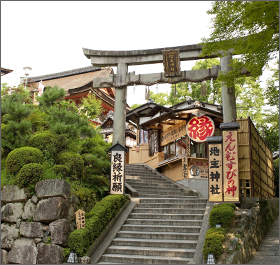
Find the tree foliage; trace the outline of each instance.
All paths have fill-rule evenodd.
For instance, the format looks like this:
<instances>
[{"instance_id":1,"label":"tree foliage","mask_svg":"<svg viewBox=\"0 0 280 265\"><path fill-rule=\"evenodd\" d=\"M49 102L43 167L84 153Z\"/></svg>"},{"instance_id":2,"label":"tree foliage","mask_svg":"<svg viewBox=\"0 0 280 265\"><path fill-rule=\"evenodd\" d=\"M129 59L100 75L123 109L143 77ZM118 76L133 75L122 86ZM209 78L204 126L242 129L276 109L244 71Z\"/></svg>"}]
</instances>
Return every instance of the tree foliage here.
<instances>
[{"instance_id":1,"label":"tree foliage","mask_svg":"<svg viewBox=\"0 0 280 265\"><path fill-rule=\"evenodd\" d=\"M209 38L202 39L203 51L203 55L210 55L214 53L220 55L222 51L234 50L233 54L243 54L237 61L232 62L233 70L228 76L232 75L235 71L235 77L241 67L247 67L255 77L260 75L261 71L268 63L272 59L276 57L279 50L279 1L214 1L212 4L212 9L206 12L210 15L213 15L212 22L212 31Z\"/></svg>"}]
</instances>

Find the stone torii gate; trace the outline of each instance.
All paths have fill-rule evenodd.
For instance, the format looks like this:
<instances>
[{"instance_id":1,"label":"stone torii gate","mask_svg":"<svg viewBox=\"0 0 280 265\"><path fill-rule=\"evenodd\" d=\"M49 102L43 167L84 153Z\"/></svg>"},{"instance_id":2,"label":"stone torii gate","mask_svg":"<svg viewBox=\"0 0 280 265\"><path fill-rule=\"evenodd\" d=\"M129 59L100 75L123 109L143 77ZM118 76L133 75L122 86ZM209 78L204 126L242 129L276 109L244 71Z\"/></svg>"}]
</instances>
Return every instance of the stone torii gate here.
<instances>
[{"instance_id":1,"label":"stone torii gate","mask_svg":"<svg viewBox=\"0 0 280 265\"><path fill-rule=\"evenodd\" d=\"M113 130L113 145L118 142L125 147L125 132L126 112L127 90L127 86L140 85L150 86L156 84L168 83L173 84L181 82L201 82L212 78L216 79L221 71L226 72L231 70L229 64L232 57L231 53L227 53L225 57L220 57L220 66L212 66L212 69L208 69L185 71L180 71L180 61L204 59L217 57L217 55L201 57L202 50L202 45L190 45L164 48L143 50L117 51L110 51L92 50L83 48L84 55L91 60L91 65L98 67L117 66L117 74L113 74L106 78L95 78L93 81L93 88L108 87L115 87L114 125ZM173 53L175 51L178 56L173 57L177 62L177 70L173 74L159 73L135 75L135 72L128 72L128 66L161 63L165 63L165 69L167 69L165 59L165 55L169 52ZM228 87L224 84L222 84L223 117L225 123L233 121L236 117L236 107L234 87ZM247 70L243 68L242 74L248 74Z\"/></svg>"}]
</instances>

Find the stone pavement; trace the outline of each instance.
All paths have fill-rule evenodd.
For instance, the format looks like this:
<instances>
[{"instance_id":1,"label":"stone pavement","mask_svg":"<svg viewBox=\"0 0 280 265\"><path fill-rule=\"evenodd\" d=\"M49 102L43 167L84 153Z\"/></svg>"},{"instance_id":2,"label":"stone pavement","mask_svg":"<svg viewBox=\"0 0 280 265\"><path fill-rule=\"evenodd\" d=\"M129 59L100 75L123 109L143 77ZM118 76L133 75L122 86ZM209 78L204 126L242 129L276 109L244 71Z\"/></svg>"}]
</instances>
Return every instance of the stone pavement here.
<instances>
[{"instance_id":1,"label":"stone pavement","mask_svg":"<svg viewBox=\"0 0 280 265\"><path fill-rule=\"evenodd\" d=\"M268 233L260 245L259 251L256 254L250 261L248 264L279 264L279 215L278 217L274 222Z\"/></svg>"}]
</instances>

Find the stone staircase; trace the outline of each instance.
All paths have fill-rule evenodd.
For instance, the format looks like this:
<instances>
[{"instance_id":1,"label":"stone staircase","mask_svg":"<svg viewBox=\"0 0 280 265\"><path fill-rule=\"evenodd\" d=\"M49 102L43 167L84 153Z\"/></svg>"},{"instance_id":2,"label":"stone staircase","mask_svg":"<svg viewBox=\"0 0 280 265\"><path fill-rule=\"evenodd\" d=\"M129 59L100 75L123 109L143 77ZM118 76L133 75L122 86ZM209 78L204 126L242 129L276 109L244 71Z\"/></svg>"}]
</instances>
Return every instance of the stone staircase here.
<instances>
[{"instance_id":1,"label":"stone staircase","mask_svg":"<svg viewBox=\"0 0 280 265\"><path fill-rule=\"evenodd\" d=\"M127 165L126 172L126 182L138 192L140 202L136 205L107 249L101 258L99 264L115 264L119 263L142 264L187 264L191 262L194 256L195 251L201 227L207 201L208 200L200 198L193 190L185 189L154 170L145 165Z\"/></svg>"}]
</instances>

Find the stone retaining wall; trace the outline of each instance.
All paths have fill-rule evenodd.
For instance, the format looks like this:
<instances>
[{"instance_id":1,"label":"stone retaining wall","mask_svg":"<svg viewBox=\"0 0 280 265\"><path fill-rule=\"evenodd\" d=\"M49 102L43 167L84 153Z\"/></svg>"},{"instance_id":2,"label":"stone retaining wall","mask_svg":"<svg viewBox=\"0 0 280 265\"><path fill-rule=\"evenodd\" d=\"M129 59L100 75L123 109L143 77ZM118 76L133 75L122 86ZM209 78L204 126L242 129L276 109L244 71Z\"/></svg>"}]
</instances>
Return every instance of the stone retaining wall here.
<instances>
[{"instance_id":1,"label":"stone retaining wall","mask_svg":"<svg viewBox=\"0 0 280 265\"><path fill-rule=\"evenodd\" d=\"M38 182L36 185L36 195L30 196L26 189L19 189L17 185L4 186L1 192L1 264L15 263L18 264L60 264L64 262L63 251L64 247L67 247L69 234L76 228L75 219L75 212L79 207L79 201L77 197L70 195L70 184L63 180L53 179Z\"/></svg>"}]
</instances>

